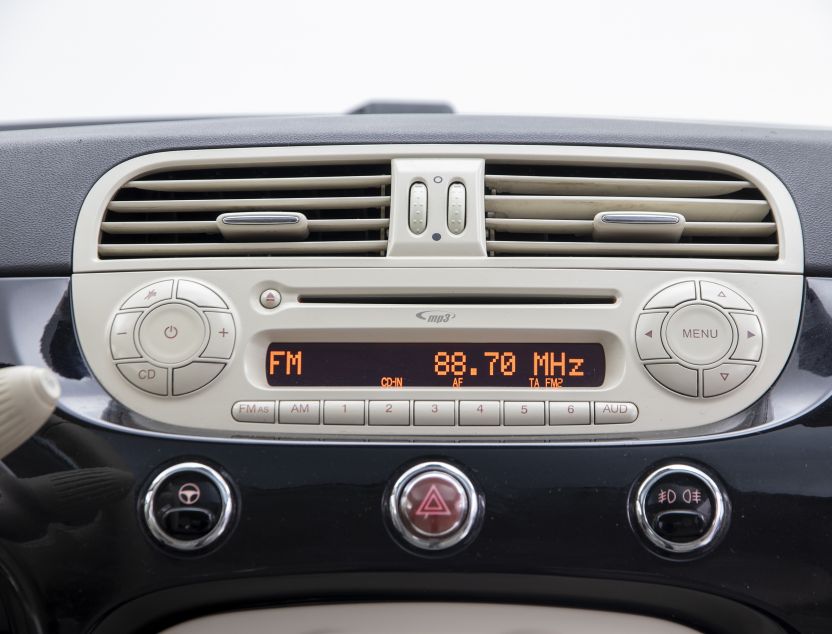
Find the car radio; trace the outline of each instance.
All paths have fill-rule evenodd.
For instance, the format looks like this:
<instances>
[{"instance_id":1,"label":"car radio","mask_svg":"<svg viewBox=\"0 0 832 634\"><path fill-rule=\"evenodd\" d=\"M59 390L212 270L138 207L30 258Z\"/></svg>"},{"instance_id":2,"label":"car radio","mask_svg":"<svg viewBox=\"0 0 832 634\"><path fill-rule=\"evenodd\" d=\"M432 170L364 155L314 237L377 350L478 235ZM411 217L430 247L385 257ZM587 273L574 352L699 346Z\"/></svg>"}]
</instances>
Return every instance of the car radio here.
<instances>
[{"instance_id":1,"label":"car radio","mask_svg":"<svg viewBox=\"0 0 832 634\"><path fill-rule=\"evenodd\" d=\"M797 331L803 296L801 237L793 203L780 182L762 167L741 158L702 152L636 149L497 146L368 146L336 148L270 148L162 153L133 159L107 172L88 195L77 226L72 296L74 321L81 349L93 375L123 411L119 418L130 426L224 436L317 439L478 439L519 440L646 438L706 429L746 410L770 388L788 361Z\"/></svg>"}]
</instances>

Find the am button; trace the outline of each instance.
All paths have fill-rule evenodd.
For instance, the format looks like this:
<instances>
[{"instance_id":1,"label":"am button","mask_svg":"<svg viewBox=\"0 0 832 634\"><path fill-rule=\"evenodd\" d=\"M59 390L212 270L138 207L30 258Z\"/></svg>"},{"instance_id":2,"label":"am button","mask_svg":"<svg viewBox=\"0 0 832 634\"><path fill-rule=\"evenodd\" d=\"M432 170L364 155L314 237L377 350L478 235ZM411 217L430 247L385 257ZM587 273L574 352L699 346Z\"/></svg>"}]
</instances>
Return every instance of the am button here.
<instances>
[{"instance_id":1,"label":"am button","mask_svg":"<svg viewBox=\"0 0 832 634\"><path fill-rule=\"evenodd\" d=\"M695 304L684 307L673 314L668 320L665 333L666 341L674 353L681 359L695 365L707 365L715 362L724 357L731 349L734 335L730 321L721 311L707 305Z\"/></svg>"}]
</instances>

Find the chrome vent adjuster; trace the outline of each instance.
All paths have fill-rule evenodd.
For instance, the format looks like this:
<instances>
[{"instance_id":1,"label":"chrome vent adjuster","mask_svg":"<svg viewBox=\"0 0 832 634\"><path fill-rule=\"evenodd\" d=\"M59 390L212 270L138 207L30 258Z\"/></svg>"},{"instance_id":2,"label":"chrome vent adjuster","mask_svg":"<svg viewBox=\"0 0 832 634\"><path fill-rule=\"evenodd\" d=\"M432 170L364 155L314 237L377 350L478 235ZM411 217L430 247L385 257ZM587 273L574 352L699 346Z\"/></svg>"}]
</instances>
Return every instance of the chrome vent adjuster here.
<instances>
[{"instance_id":1,"label":"chrome vent adjuster","mask_svg":"<svg viewBox=\"0 0 832 634\"><path fill-rule=\"evenodd\" d=\"M127 181L108 202L101 229L98 251L100 259L219 256L385 255L390 199L390 167L388 163L361 163L231 167L156 172Z\"/></svg>"},{"instance_id":2,"label":"chrome vent adjuster","mask_svg":"<svg viewBox=\"0 0 832 634\"><path fill-rule=\"evenodd\" d=\"M496 256L587 256L774 259L778 257L777 227L764 194L750 181L722 172L665 169L652 167L627 167L534 162L518 163L500 163L486 162L485 203L489 254Z\"/></svg>"}]
</instances>

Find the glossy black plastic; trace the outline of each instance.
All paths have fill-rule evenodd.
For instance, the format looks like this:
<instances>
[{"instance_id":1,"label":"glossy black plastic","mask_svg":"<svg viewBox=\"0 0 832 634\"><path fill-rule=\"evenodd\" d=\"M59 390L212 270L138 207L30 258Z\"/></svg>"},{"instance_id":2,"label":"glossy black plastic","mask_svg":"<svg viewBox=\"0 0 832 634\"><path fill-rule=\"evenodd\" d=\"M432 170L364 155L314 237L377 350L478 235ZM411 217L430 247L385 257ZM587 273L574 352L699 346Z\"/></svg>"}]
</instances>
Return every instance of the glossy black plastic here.
<instances>
[{"instance_id":1,"label":"glossy black plastic","mask_svg":"<svg viewBox=\"0 0 832 634\"><path fill-rule=\"evenodd\" d=\"M0 561L5 571L5 597L14 596L18 632L151 632L172 621L208 611L287 602L399 598L468 599L594 606L666 615L712 632L832 632L832 558L829 554L832 520L832 406L824 400L831 387L832 281L809 280L802 328L790 369L797 379L779 387L779 399L812 403L811 411L762 431L697 441L586 445L491 445L273 444L156 437L92 425L63 415L55 417L38 435L5 460L13 483L58 472L105 468L118 472L125 485L66 516L33 516L31 530L7 531L0 537ZM672 460L705 465L719 477L733 506L730 528L713 550L695 560L673 561L651 552L629 526L628 507L632 486L654 467ZM442 460L461 467L474 478L488 505L477 539L447 558L426 558L406 551L389 536L380 508L389 481L405 467L426 460ZM147 534L138 516L139 496L159 467L188 459L219 465L233 482L242 507L229 536L206 553L184 556L159 547ZM757 406L779 412L803 410L769 396ZM41 347L64 345L45 332ZM779 422L770 411L759 413L759 419ZM3 497L13 484L0 481Z\"/></svg>"}]
</instances>

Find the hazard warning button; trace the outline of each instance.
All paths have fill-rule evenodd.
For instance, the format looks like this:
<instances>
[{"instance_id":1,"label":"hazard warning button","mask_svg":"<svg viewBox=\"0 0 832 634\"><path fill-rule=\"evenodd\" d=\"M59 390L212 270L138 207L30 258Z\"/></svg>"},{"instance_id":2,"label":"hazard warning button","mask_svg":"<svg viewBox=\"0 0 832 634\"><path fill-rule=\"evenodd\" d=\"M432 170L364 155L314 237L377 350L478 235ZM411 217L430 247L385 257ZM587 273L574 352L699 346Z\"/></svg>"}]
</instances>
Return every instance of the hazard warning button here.
<instances>
[{"instance_id":1,"label":"hazard warning button","mask_svg":"<svg viewBox=\"0 0 832 634\"><path fill-rule=\"evenodd\" d=\"M388 508L393 525L407 542L422 549L431 550L442 550L458 544L470 534L481 514L482 503L469 478L458 469L448 464L435 462L422 464L409 470L398 479L393 488L388 504Z\"/></svg>"}]
</instances>

